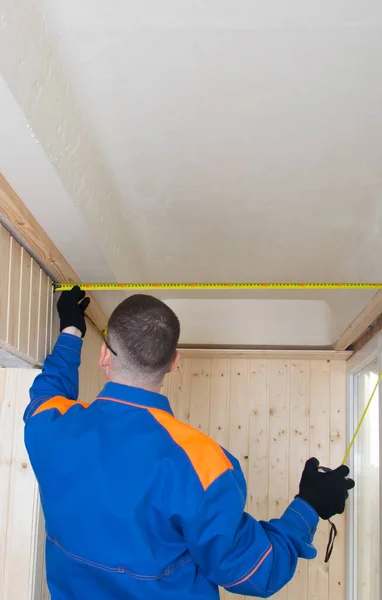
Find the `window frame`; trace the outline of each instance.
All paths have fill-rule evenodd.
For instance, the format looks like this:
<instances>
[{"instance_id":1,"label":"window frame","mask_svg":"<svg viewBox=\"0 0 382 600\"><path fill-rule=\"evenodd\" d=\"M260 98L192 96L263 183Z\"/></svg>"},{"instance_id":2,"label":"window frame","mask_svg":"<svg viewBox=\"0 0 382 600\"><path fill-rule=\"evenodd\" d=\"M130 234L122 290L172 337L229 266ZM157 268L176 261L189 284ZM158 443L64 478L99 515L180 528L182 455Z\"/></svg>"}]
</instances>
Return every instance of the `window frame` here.
<instances>
[{"instance_id":1,"label":"window frame","mask_svg":"<svg viewBox=\"0 0 382 600\"><path fill-rule=\"evenodd\" d=\"M355 404L357 397L357 374L376 360L379 373L382 369L382 333L376 336L358 352L351 357L347 362L347 444L349 444L352 437L357 426ZM356 580L357 574L355 550L356 528L355 508L356 500L355 495L351 494L348 505L347 520L347 600L357 600L357 584ZM380 406L379 415L379 422L380 442L379 446L380 462L380 474L379 478L380 486L380 507L382 508L382 404L382 382L377 391L374 400L378 400ZM348 463L352 473L354 473L355 461L353 452L351 452ZM382 555L382 514L380 514L380 530L379 534L381 555ZM382 590L382 568L380 571L380 590Z\"/></svg>"}]
</instances>

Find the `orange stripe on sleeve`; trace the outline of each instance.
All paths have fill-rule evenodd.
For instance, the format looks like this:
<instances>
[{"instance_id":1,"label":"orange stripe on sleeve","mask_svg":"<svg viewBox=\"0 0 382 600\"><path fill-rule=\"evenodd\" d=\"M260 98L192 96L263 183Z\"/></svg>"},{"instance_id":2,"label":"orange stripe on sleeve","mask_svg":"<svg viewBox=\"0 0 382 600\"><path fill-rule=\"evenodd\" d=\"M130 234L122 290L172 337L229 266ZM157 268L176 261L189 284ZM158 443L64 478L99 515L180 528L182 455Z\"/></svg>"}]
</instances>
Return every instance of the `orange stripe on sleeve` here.
<instances>
[{"instance_id":1,"label":"orange stripe on sleeve","mask_svg":"<svg viewBox=\"0 0 382 600\"><path fill-rule=\"evenodd\" d=\"M172 438L184 451L187 455L200 480L204 490L205 490L221 475L228 470L232 470L233 466L220 446L207 436L201 432L175 419L170 413L157 409L147 409L152 415L167 431Z\"/></svg>"},{"instance_id":2,"label":"orange stripe on sleeve","mask_svg":"<svg viewBox=\"0 0 382 600\"><path fill-rule=\"evenodd\" d=\"M62 414L66 413L72 406L79 404L85 408L89 406L87 403L69 400L61 396L56 396L41 404L35 411L32 416L36 415L47 410L56 409Z\"/></svg>"},{"instance_id":3,"label":"orange stripe on sleeve","mask_svg":"<svg viewBox=\"0 0 382 600\"><path fill-rule=\"evenodd\" d=\"M249 579L253 574L257 572L257 571L271 553L273 549L273 548L272 544L270 546L264 555L250 572L250 573L235 583L224 586L226 590L227 589L234 587L241 584Z\"/></svg>"}]
</instances>

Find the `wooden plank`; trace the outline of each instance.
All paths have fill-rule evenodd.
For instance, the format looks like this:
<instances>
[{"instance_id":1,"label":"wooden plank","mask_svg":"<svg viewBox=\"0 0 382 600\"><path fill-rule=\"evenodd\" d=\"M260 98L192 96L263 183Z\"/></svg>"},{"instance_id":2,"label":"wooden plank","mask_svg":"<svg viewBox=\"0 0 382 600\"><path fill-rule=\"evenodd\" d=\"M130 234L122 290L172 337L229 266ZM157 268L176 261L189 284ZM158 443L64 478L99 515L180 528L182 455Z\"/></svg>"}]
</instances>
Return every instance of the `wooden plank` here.
<instances>
[{"instance_id":1,"label":"wooden plank","mask_svg":"<svg viewBox=\"0 0 382 600\"><path fill-rule=\"evenodd\" d=\"M27 354L28 352L29 326L30 304L31 265L32 259L25 249L21 248L21 263L20 286L19 318L18 339L17 348L21 351Z\"/></svg>"},{"instance_id":2,"label":"wooden plank","mask_svg":"<svg viewBox=\"0 0 382 600\"><path fill-rule=\"evenodd\" d=\"M0 597L5 599L18 598L31 599L30 585L33 580L36 558L34 547L34 541L38 526L38 491L36 481L29 460L24 443L24 428L22 418L23 413L28 400L28 391L37 373L29 369L7 369L5 373L6 381L5 393L0 398L0 402L13 412L13 418L6 448L10 456L6 466L9 470L9 478L5 493L7 497L6 516L6 531L0 537L1 555L4 559L3 574L0 585L2 586Z\"/></svg>"},{"instance_id":3,"label":"wooden plank","mask_svg":"<svg viewBox=\"0 0 382 600\"><path fill-rule=\"evenodd\" d=\"M348 360L352 355L352 351L316 350L304 350L260 349L228 349L181 348L181 353L184 358L222 358L262 359L297 360Z\"/></svg>"},{"instance_id":4,"label":"wooden plank","mask_svg":"<svg viewBox=\"0 0 382 600\"><path fill-rule=\"evenodd\" d=\"M53 315L52 310L53 312L53 291L51 279L49 277L49 284L47 288L47 300L46 323L46 328L45 351L45 357L51 352L51 342L52 330L53 322L52 324Z\"/></svg>"},{"instance_id":5,"label":"wooden plank","mask_svg":"<svg viewBox=\"0 0 382 600\"><path fill-rule=\"evenodd\" d=\"M169 374L167 374L164 379L162 385L161 390L161 394L167 397L169 396L170 384L169 380L170 378Z\"/></svg>"},{"instance_id":6,"label":"wooden plank","mask_svg":"<svg viewBox=\"0 0 382 600\"><path fill-rule=\"evenodd\" d=\"M270 389L269 394L269 501L268 506L269 518L280 517L289 504L289 479L288 475L289 455L289 438L288 423L289 401L289 364L287 360L275 360L270 362L269 385ZM274 596L275 600L286 600L286 588L285 587Z\"/></svg>"},{"instance_id":7,"label":"wooden plank","mask_svg":"<svg viewBox=\"0 0 382 600\"><path fill-rule=\"evenodd\" d=\"M210 369L211 367L209 359L192 359L190 367L191 371L190 390L190 425L208 435L209 425L209 408L210 386Z\"/></svg>"},{"instance_id":8,"label":"wooden plank","mask_svg":"<svg viewBox=\"0 0 382 600\"><path fill-rule=\"evenodd\" d=\"M0 223L0 339L6 341L7 337L8 307L9 279L10 246L10 237L8 233Z\"/></svg>"},{"instance_id":9,"label":"wooden plank","mask_svg":"<svg viewBox=\"0 0 382 600\"><path fill-rule=\"evenodd\" d=\"M48 344L48 352L46 353L51 353L53 349L53 339L55 327L55 324L58 318L56 311L55 295L52 289L50 296L50 319L49 317L50 326Z\"/></svg>"},{"instance_id":10,"label":"wooden plank","mask_svg":"<svg viewBox=\"0 0 382 600\"><path fill-rule=\"evenodd\" d=\"M21 255L21 247L11 236L10 243L9 279L8 311L7 326L7 333L6 340L12 347L17 347L18 343L19 325L20 288Z\"/></svg>"},{"instance_id":11,"label":"wooden plank","mask_svg":"<svg viewBox=\"0 0 382 600\"><path fill-rule=\"evenodd\" d=\"M268 373L269 361L262 359L256 359L250 361L249 398L249 454L248 477L248 511L258 520L268 520L268 487L269 465L269 390Z\"/></svg>"},{"instance_id":12,"label":"wooden plank","mask_svg":"<svg viewBox=\"0 0 382 600\"><path fill-rule=\"evenodd\" d=\"M0 367L7 368L31 368L31 362L22 358L14 353L3 349L0 342Z\"/></svg>"},{"instance_id":13,"label":"wooden plank","mask_svg":"<svg viewBox=\"0 0 382 600\"><path fill-rule=\"evenodd\" d=\"M43 362L46 356L48 328L47 318L48 316L48 292L51 285L51 279L40 269L40 294L39 317L39 335L37 353L37 358L39 362Z\"/></svg>"},{"instance_id":14,"label":"wooden plank","mask_svg":"<svg viewBox=\"0 0 382 600\"><path fill-rule=\"evenodd\" d=\"M48 345L48 335L50 335L50 324L51 312L49 304L51 286L50 279L40 268L23 247L0 225L0 346L9 352L31 363L41 363L45 357ZM42 298L40 294L40 277L44 283L42 290Z\"/></svg>"},{"instance_id":15,"label":"wooden plank","mask_svg":"<svg viewBox=\"0 0 382 600\"><path fill-rule=\"evenodd\" d=\"M351 345L351 349L353 352L353 356L358 352L365 346L373 339L382 331L382 313L365 331L360 338L358 338L356 342Z\"/></svg>"},{"instance_id":16,"label":"wooden plank","mask_svg":"<svg viewBox=\"0 0 382 600\"><path fill-rule=\"evenodd\" d=\"M230 391L230 361L227 359L211 359L211 378L210 401L210 410L209 435L220 445L224 448L228 449L229 439L229 413Z\"/></svg>"},{"instance_id":17,"label":"wooden plank","mask_svg":"<svg viewBox=\"0 0 382 600\"><path fill-rule=\"evenodd\" d=\"M190 422L190 394L191 388L190 375L191 363L189 359L181 358L180 363L175 371L170 376L171 380L169 398L174 414L177 419L187 424Z\"/></svg>"},{"instance_id":18,"label":"wooden plank","mask_svg":"<svg viewBox=\"0 0 382 600\"><path fill-rule=\"evenodd\" d=\"M293 361L290 366L289 397L289 499L291 502L298 491L301 477L306 461L309 457L309 384L310 366L309 361ZM306 600L308 593L308 562L303 560L299 560L295 575L287 587L287 600Z\"/></svg>"},{"instance_id":19,"label":"wooden plank","mask_svg":"<svg viewBox=\"0 0 382 600\"><path fill-rule=\"evenodd\" d=\"M53 305L52 310L53 308L52 321L52 325L51 344L51 348L53 348L59 336L60 332L60 322L57 309L57 304L59 297L56 293L53 296ZM87 324L91 322L87 318Z\"/></svg>"},{"instance_id":20,"label":"wooden plank","mask_svg":"<svg viewBox=\"0 0 382 600\"><path fill-rule=\"evenodd\" d=\"M319 460L321 465L328 466L330 461L329 442L329 362L323 361L311 361L310 366L310 446L309 450L310 456L314 456ZM329 530L328 522L320 521L318 529L315 538L315 546L318 551L318 559L309 562L308 572L309 572L308 600L327 600L329 592L328 566L324 562L326 548L328 540Z\"/></svg>"},{"instance_id":21,"label":"wooden plank","mask_svg":"<svg viewBox=\"0 0 382 600\"><path fill-rule=\"evenodd\" d=\"M229 450L239 461L244 474L247 478L248 473L249 453L248 422L249 369L250 364L248 360L235 358L230 360L230 400L229 423Z\"/></svg>"},{"instance_id":22,"label":"wooden plank","mask_svg":"<svg viewBox=\"0 0 382 600\"><path fill-rule=\"evenodd\" d=\"M0 598L5 598L6 564L9 517L8 510L11 473L12 446L15 417L15 402L11 402L11 398L7 392L7 374L8 370L1 368L0 371L0 454L1 458L0 465Z\"/></svg>"},{"instance_id":23,"label":"wooden plank","mask_svg":"<svg viewBox=\"0 0 382 600\"><path fill-rule=\"evenodd\" d=\"M90 403L93 402L101 390L105 382L105 379L99 365L99 358L101 346L103 342L103 338L98 330L92 323L88 323L82 351L82 359L79 374L79 397L82 401Z\"/></svg>"},{"instance_id":24,"label":"wooden plank","mask_svg":"<svg viewBox=\"0 0 382 600\"><path fill-rule=\"evenodd\" d=\"M42 263L46 267L46 271L51 273L55 277L56 281L73 283L81 281L79 277L56 247L52 241L15 192L3 176L0 173L0 211ZM106 316L93 297L89 294L92 300L87 312L88 316L99 330L103 330L106 326L107 322Z\"/></svg>"},{"instance_id":25,"label":"wooden plank","mask_svg":"<svg viewBox=\"0 0 382 600\"><path fill-rule=\"evenodd\" d=\"M39 343L40 321L40 302L41 298L40 287L41 282L40 273L41 270L38 264L32 259L31 269L30 276L31 274L30 285L30 304L29 323L28 354L37 360Z\"/></svg>"},{"instance_id":26,"label":"wooden plank","mask_svg":"<svg viewBox=\"0 0 382 600\"><path fill-rule=\"evenodd\" d=\"M248 471L249 455L248 420L248 405L249 383L249 360L234 357L230 361L230 375L229 408L229 438L228 449L239 461L244 474L247 478ZM232 600L241 600L242 596L226 592L226 598Z\"/></svg>"},{"instance_id":27,"label":"wooden plank","mask_svg":"<svg viewBox=\"0 0 382 600\"><path fill-rule=\"evenodd\" d=\"M13 365L14 366L31 367L40 367L41 365L39 362L27 354L25 354L15 348L11 347L0 339L0 352L1 360L7 362L3 366L9 367Z\"/></svg>"},{"instance_id":28,"label":"wooden plank","mask_svg":"<svg viewBox=\"0 0 382 600\"><path fill-rule=\"evenodd\" d=\"M341 463L346 450L346 425L347 421L346 408L347 397L346 380L346 362L331 362L330 367L330 446L329 450L330 464L330 468L337 468ZM332 555L329 564L329 600L345 600L346 596L346 551L347 547L346 528L346 512L345 514L336 516L333 520L337 527L338 533Z\"/></svg>"},{"instance_id":29,"label":"wooden plank","mask_svg":"<svg viewBox=\"0 0 382 600\"><path fill-rule=\"evenodd\" d=\"M289 443L288 445L288 408L289 402L288 393L289 363L285 360L270 361L269 370L269 518L280 517L288 506L289 494L288 486L289 482L288 473Z\"/></svg>"},{"instance_id":30,"label":"wooden plank","mask_svg":"<svg viewBox=\"0 0 382 600\"><path fill-rule=\"evenodd\" d=\"M341 335L334 345L334 349L338 351L345 350L352 344L359 339L368 328L382 313L382 291L378 291L373 297L372 299L358 315L354 321L351 324Z\"/></svg>"}]
</instances>

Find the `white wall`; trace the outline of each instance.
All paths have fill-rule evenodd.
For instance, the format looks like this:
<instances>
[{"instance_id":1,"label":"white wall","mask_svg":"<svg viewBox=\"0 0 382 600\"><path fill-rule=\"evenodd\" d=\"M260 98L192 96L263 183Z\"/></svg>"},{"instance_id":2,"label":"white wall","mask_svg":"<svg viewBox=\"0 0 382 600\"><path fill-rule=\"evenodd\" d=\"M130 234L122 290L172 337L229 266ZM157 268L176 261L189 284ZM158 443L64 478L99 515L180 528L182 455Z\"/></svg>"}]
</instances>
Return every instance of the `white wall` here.
<instances>
[{"instance_id":1,"label":"white wall","mask_svg":"<svg viewBox=\"0 0 382 600\"><path fill-rule=\"evenodd\" d=\"M331 312L325 301L283 300L240 300L179 299L165 301L175 311L181 322L181 334L180 343L187 344L260 345L305 346L326 346L332 344L331 333Z\"/></svg>"}]
</instances>

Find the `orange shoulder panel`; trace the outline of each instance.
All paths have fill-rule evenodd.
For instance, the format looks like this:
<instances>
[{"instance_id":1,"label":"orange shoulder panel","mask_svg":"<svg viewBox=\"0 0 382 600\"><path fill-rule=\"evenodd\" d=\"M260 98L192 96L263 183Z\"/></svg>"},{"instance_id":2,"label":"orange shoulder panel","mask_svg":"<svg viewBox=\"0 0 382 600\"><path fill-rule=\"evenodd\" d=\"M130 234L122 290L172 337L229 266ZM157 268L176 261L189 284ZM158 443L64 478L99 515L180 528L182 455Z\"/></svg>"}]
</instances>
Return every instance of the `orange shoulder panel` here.
<instances>
[{"instance_id":1,"label":"orange shoulder panel","mask_svg":"<svg viewBox=\"0 0 382 600\"><path fill-rule=\"evenodd\" d=\"M233 466L220 446L209 437L201 432L175 419L170 413L157 409L148 409L152 415L167 431L172 438L184 451L187 455L200 480L205 491L221 474L228 470L233 469Z\"/></svg>"},{"instance_id":2,"label":"orange shoulder panel","mask_svg":"<svg viewBox=\"0 0 382 600\"><path fill-rule=\"evenodd\" d=\"M57 396L50 399L39 406L32 416L36 415L47 410L53 409L55 408L62 414L66 413L71 407L77 404L81 404L86 409L89 405L89 404L81 402L70 400L61 396Z\"/></svg>"}]
</instances>

